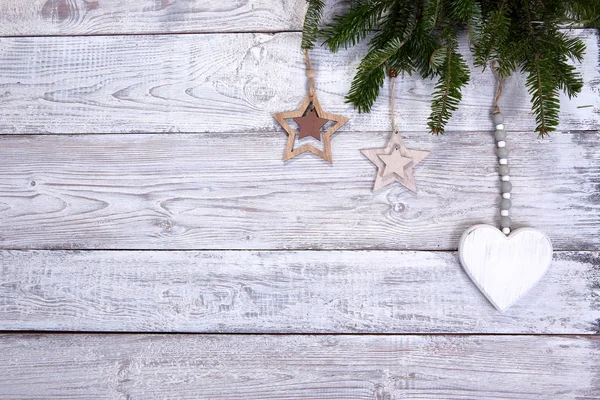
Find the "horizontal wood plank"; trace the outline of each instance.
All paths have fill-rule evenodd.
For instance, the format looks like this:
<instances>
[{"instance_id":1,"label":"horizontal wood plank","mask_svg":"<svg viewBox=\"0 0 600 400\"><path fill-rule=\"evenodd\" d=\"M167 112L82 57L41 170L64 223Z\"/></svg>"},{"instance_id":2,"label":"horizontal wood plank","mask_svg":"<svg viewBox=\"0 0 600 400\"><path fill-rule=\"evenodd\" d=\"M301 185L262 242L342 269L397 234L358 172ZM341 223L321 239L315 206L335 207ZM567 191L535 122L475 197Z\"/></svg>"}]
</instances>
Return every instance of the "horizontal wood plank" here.
<instances>
[{"instance_id":1,"label":"horizontal wood plank","mask_svg":"<svg viewBox=\"0 0 600 400\"><path fill-rule=\"evenodd\" d=\"M600 334L600 255L595 252L558 252L548 273L535 288L505 313L497 312L464 273L454 252L343 251L260 252L250 251L140 251L0 251L0 330L20 330L239 333L521 333Z\"/></svg>"},{"instance_id":2,"label":"horizontal wood plank","mask_svg":"<svg viewBox=\"0 0 600 400\"><path fill-rule=\"evenodd\" d=\"M0 335L0 399L165 399L259 400L276 399L354 399L358 400L425 399L600 399L600 338L596 337L440 336L241 336L151 335Z\"/></svg>"},{"instance_id":3,"label":"horizontal wood plank","mask_svg":"<svg viewBox=\"0 0 600 400\"><path fill-rule=\"evenodd\" d=\"M258 32L301 31L306 8L307 0L282 0L278 1L264 0L240 1L204 0L139 0L133 1L111 0L12 0L0 2L0 36L63 35L103 35L126 34L187 33ZM334 10L340 8L344 2L328 2L326 3L325 18Z\"/></svg>"},{"instance_id":4,"label":"horizontal wood plank","mask_svg":"<svg viewBox=\"0 0 600 400\"><path fill-rule=\"evenodd\" d=\"M240 34L0 38L0 134L176 132L283 132L271 113L296 109L306 93L305 67L300 49L300 33ZM387 86L371 114L358 114L343 100L365 47L359 47L333 55L321 47L312 52L317 75L317 90L325 111L348 116L351 120L343 130L388 131L390 127ZM593 30L578 30L573 34L582 38L589 49L581 68L585 85L581 95L570 101L563 95L560 130L597 130L600 125L600 79L597 50L598 34ZM460 107L448 126L448 131L488 130L492 128L490 118L494 89L494 80L489 69L485 74L475 70ZM435 82L414 76L403 78L397 88L398 124L402 130L425 131L430 109L430 101ZM535 124L522 74L507 79L501 106L507 118L507 129L515 131L533 131ZM468 44L463 39L462 52L468 53Z\"/></svg>"},{"instance_id":5,"label":"horizontal wood plank","mask_svg":"<svg viewBox=\"0 0 600 400\"><path fill-rule=\"evenodd\" d=\"M405 137L409 147L433 151L414 171L419 191L416 195L396 184L372 194L375 167L358 149L384 146L388 133L342 133L333 136L333 165L307 153L286 163L281 161L286 140L285 133L163 135L0 136L0 249L334 249L456 250L463 230L477 223L498 224L499 185L493 136L488 132L451 133L438 137L416 132ZM557 250L597 250L600 245L600 198L597 191L600 178L600 133L557 134L543 141L528 133L510 134L513 193L513 227L530 226L546 231Z\"/></svg>"}]
</instances>

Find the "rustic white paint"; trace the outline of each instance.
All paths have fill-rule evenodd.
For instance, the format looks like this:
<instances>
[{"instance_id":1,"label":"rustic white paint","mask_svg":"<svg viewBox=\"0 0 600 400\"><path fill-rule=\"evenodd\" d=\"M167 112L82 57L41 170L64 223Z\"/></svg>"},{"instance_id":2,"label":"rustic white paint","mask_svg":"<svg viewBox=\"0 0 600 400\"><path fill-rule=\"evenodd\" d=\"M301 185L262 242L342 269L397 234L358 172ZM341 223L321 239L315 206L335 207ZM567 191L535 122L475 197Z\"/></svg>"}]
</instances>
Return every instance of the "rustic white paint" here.
<instances>
[{"instance_id":1,"label":"rustic white paint","mask_svg":"<svg viewBox=\"0 0 600 400\"><path fill-rule=\"evenodd\" d=\"M111 0L2 0L0 4L0 36L55 35L73 35L171 33L274 32L294 30L301 31L307 0L259 0L237 1L209 0L139 0L133 1ZM326 1L325 20L335 10L343 6L343 2Z\"/></svg>"},{"instance_id":2,"label":"rustic white paint","mask_svg":"<svg viewBox=\"0 0 600 400\"><path fill-rule=\"evenodd\" d=\"M600 255L596 252L556 252L553 267L541 283L504 314L497 312L479 292L462 269L454 252L336 251L55 251L0 251L0 330L37 330L260 333L527 333L600 334L600 286L593 284L600 281Z\"/></svg>"},{"instance_id":3,"label":"rustic white paint","mask_svg":"<svg viewBox=\"0 0 600 400\"><path fill-rule=\"evenodd\" d=\"M187 35L76 37L17 37L0 39L0 248L47 248L51 251L0 251L0 329L17 330L339 333L600 333L598 252L557 252L547 277L505 314L496 313L461 270L455 254L446 252L346 251L225 251L221 249L455 249L461 232L475 222L491 223L498 192L491 136L473 130L491 131L492 75L474 73L459 110L443 138L409 133L410 143L434 151L419 171L419 196L397 188L371 194L372 168L357 149L384 145L389 127L388 99L383 96L370 115L355 113L342 101L365 47L332 55L320 47L312 52L321 102L326 110L353 118L333 142L337 164L324 169L320 161L299 157L284 168L279 159L286 138L269 113L297 107L306 89L299 33L263 33L300 29L305 0L223 2L214 0L8 0L0 2L0 36L183 33ZM69 334L37 335L0 335L0 398L83 399L365 399L433 398L454 399L599 399L600 348L597 337L500 336L110 335ZM600 114L596 31L575 31L589 47L582 69L585 86L582 95L569 103L563 98L560 129L574 132L538 142L531 132L535 126L522 74L507 81L502 107L515 130L526 131L512 147L516 222L545 230L560 249L597 250L600 243L599 167L598 133ZM433 83L409 76L400 82L401 130L424 131ZM62 251L57 248L217 249L212 251ZM26 133L141 133L145 135L30 136ZM205 135L178 135L171 132L213 132Z\"/></svg>"},{"instance_id":4,"label":"rustic white paint","mask_svg":"<svg viewBox=\"0 0 600 400\"><path fill-rule=\"evenodd\" d=\"M372 194L374 165L359 152L361 148L385 146L389 132L336 133L331 142L336 162L332 165L307 153L285 163L280 160L287 137L284 132L254 134L23 136L0 136L0 248L125 249L362 249L456 250L462 232L476 223L495 224L499 187L492 134L486 132L452 133L437 137L422 133L407 134L404 139L414 148L433 151L418 167L419 194L413 194L398 184ZM516 134L511 146L513 177L514 226L535 226L549 235L558 250L594 250L600 247L600 198L596 195L600 172L600 133L558 134L542 141L527 132Z\"/></svg>"},{"instance_id":5,"label":"rustic white paint","mask_svg":"<svg viewBox=\"0 0 600 400\"><path fill-rule=\"evenodd\" d=\"M300 33L240 34L0 38L0 134L49 133L218 132L284 132L271 113L296 109L306 93L305 65L300 47ZM358 114L344 99L357 66L367 47L360 46L334 55L320 46L310 53L317 73L316 84L322 107L329 112L352 118L342 129L348 131L390 131L388 88L383 88L382 95L370 114ZM565 95L561 97L562 105L560 130L596 130L600 124L600 98L597 94L600 86L600 74L596 49L598 36L595 30L580 30L573 34L583 39L589 49L580 68L585 85L580 96L570 101ZM484 73L474 72L470 83L464 90L461 105L448 126L448 131L493 130L490 114L494 90L494 79L489 69ZM397 83L398 124L402 131L427 131L426 124L430 111L430 101L435 82L415 76L406 76ZM515 131L530 131L534 137L535 120L531 113L530 97L524 87L525 75L518 75L506 80L501 108ZM461 51L469 54L467 41L462 40Z\"/></svg>"},{"instance_id":6,"label":"rustic white paint","mask_svg":"<svg viewBox=\"0 0 600 400\"><path fill-rule=\"evenodd\" d=\"M549 238L541 231L531 228L520 228L506 235L495 227L481 224L467 229L461 238L458 249L460 261L468 275L487 298L498 310L505 311L533 287L546 273L552 261L552 244Z\"/></svg>"},{"instance_id":7,"label":"rustic white paint","mask_svg":"<svg viewBox=\"0 0 600 400\"><path fill-rule=\"evenodd\" d=\"M600 391L600 341L599 337L463 336L319 336L151 335L14 335L0 335L0 399L95 399L118 400L124 399L305 400L473 399L484 400L511 399L527 400L550 399L598 399Z\"/></svg>"}]
</instances>

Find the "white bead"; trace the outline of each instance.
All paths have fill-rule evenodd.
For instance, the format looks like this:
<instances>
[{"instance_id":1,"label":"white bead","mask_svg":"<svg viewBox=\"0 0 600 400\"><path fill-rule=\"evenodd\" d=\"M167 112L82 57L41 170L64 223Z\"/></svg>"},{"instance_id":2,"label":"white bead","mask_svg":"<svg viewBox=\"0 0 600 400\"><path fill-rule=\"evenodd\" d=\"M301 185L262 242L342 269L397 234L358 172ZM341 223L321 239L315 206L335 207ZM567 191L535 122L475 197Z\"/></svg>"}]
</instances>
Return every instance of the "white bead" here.
<instances>
[{"instance_id":1,"label":"white bead","mask_svg":"<svg viewBox=\"0 0 600 400\"><path fill-rule=\"evenodd\" d=\"M501 216L509 216L509 210L501 210L500 212Z\"/></svg>"},{"instance_id":2,"label":"white bead","mask_svg":"<svg viewBox=\"0 0 600 400\"><path fill-rule=\"evenodd\" d=\"M501 180L504 181L510 181L510 177L509 175L505 175L501 177Z\"/></svg>"},{"instance_id":3,"label":"white bead","mask_svg":"<svg viewBox=\"0 0 600 400\"><path fill-rule=\"evenodd\" d=\"M509 193L503 193L502 196L504 199L509 199L511 198L511 194Z\"/></svg>"},{"instance_id":4,"label":"white bead","mask_svg":"<svg viewBox=\"0 0 600 400\"><path fill-rule=\"evenodd\" d=\"M504 228L503 227L502 232L506 235L510 234L511 231L510 228Z\"/></svg>"},{"instance_id":5,"label":"white bead","mask_svg":"<svg viewBox=\"0 0 600 400\"><path fill-rule=\"evenodd\" d=\"M500 124L496 125L496 130L504 130L504 126L503 124Z\"/></svg>"},{"instance_id":6,"label":"white bead","mask_svg":"<svg viewBox=\"0 0 600 400\"><path fill-rule=\"evenodd\" d=\"M498 147L501 148L506 146L506 142L504 141L498 141L497 144Z\"/></svg>"},{"instance_id":7,"label":"white bead","mask_svg":"<svg viewBox=\"0 0 600 400\"><path fill-rule=\"evenodd\" d=\"M504 165L505 165L509 162L508 161L506 158L503 158L499 159L499 164Z\"/></svg>"}]
</instances>

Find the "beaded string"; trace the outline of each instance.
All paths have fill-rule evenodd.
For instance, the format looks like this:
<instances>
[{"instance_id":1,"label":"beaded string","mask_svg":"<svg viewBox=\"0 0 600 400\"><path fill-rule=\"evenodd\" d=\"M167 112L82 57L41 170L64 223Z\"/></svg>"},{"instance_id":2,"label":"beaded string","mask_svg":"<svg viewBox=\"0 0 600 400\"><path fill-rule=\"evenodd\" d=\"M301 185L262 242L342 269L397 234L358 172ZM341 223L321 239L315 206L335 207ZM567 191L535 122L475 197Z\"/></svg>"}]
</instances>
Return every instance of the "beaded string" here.
<instances>
[{"instance_id":1,"label":"beaded string","mask_svg":"<svg viewBox=\"0 0 600 400\"><path fill-rule=\"evenodd\" d=\"M312 66L309 54L309 49L305 48L304 51L304 55L306 66L306 76L308 77L309 81L309 95L311 98L314 97L315 93L315 75L316 75L315 71L312 67Z\"/></svg>"},{"instance_id":2,"label":"beaded string","mask_svg":"<svg viewBox=\"0 0 600 400\"><path fill-rule=\"evenodd\" d=\"M495 128L494 136L497 146L498 168L498 172L501 178L501 193L502 197L499 205L501 218L500 219L500 226L504 234L507 235L511 232L511 219L509 215L509 211L512 205L511 200L511 195L512 185L510 182L510 169L508 163L508 151L506 144L507 133L504 129L504 119L498 104L502 94L503 84L503 80L498 70L497 62L492 62L492 68L497 84L496 94L494 104L492 118Z\"/></svg>"}]
</instances>

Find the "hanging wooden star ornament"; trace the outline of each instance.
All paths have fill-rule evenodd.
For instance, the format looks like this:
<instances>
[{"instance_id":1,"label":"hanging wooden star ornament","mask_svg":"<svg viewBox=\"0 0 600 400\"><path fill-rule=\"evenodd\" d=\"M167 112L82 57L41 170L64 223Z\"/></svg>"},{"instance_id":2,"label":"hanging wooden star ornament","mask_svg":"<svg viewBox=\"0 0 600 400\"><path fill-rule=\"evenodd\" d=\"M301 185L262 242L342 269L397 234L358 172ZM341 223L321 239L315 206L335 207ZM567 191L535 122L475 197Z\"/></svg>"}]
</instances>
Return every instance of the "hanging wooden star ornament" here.
<instances>
[{"instance_id":1,"label":"hanging wooden star ornament","mask_svg":"<svg viewBox=\"0 0 600 400\"><path fill-rule=\"evenodd\" d=\"M406 148L399 133L395 132L391 136L386 146L382 148L361 149L361 152L372 162L377 166L377 171L373 188L373 192L395 182L399 183L415 193L417 190L414 178L414 167L429 155L430 151L418 150L414 150Z\"/></svg>"},{"instance_id":2,"label":"hanging wooden star ornament","mask_svg":"<svg viewBox=\"0 0 600 400\"><path fill-rule=\"evenodd\" d=\"M413 192L417 192L414 176L414 168L429 155L430 151L408 149L405 145L395 123L394 117L395 101L394 103L395 79L397 75L390 71L391 83L391 106L390 104L393 132L386 146L381 148L362 149L361 152L372 162L376 165L377 169L373 190L376 191L395 182L397 182Z\"/></svg>"},{"instance_id":3,"label":"hanging wooden star ornament","mask_svg":"<svg viewBox=\"0 0 600 400\"><path fill-rule=\"evenodd\" d=\"M303 153L310 152L318 156L331 163L332 161L331 140L331 136L345 124L349 119L343 116L327 113L323 111L316 95L314 81L315 73L311 65L307 49L305 49L305 58L307 65L307 76L309 79L309 92L297 110L272 114L273 116L284 129L289 137L285 148L283 160L286 161ZM300 139L311 137L322 142L322 150L309 143L303 144L296 148L294 148L297 136ZM287 120L293 119L298 126L298 130L292 128ZM328 129L323 129L331 120L333 123Z\"/></svg>"}]
</instances>

